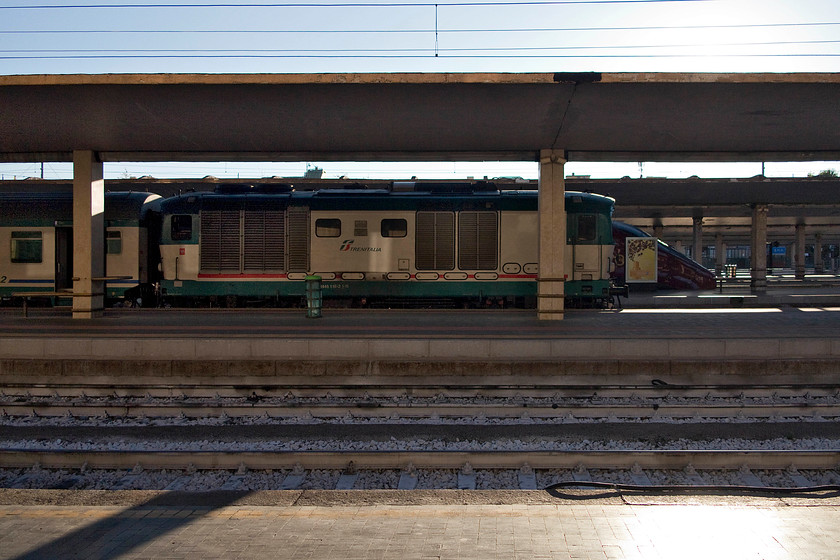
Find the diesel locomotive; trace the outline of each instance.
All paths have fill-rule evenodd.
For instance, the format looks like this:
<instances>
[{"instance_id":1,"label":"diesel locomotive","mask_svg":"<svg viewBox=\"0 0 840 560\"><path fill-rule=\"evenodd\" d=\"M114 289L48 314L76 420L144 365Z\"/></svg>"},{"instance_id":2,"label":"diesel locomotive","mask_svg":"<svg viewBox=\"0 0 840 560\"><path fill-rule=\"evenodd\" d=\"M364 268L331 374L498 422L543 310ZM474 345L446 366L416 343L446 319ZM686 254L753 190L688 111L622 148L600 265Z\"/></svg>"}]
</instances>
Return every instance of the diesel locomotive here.
<instances>
[{"instance_id":1,"label":"diesel locomotive","mask_svg":"<svg viewBox=\"0 0 840 560\"><path fill-rule=\"evenodd\" d=\"M466 304L480 306L534 306L538 259L537 192L499 189L491 183L394 183L391 189L326 189L296 192L290 185L225 186L212 193L192 193L164 200L160 206L161 291L174 301L198 298L236 298L235 304L262 298L281 302L300 301L306 275L320 276L325 299L350 305ZM610 297L610 272L613 249L611 218L615 201L596 194L570 192L566 194L567 226L567 297L599 304Z\"/></svg>"}]
</instances>

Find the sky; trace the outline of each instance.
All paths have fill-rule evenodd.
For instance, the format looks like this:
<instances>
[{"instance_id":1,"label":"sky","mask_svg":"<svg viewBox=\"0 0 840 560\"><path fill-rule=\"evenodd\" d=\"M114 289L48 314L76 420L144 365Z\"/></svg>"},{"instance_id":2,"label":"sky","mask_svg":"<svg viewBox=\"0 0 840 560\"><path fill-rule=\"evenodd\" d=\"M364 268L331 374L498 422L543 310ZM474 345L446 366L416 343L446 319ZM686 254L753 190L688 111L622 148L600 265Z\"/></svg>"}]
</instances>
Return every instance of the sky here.
<instances>
[{"instance_id":1,"label":"sky","mask_svg":"<svg viewBox=\"0 0 840 560\"><path fill-rule=\"evenodd\" d=\"M519 2L486 0L435 1L413 0L116 0L0 0L0 74L208 73L415 72L840 72L840 11L836 0L540 0ZM446 178L517 176L537 178L536 162L421 163L377 164L368 162L228 163L118 163L106 163L106 179L150 175L158 177L227 177L300 176L309 167L324 168L324 177L387 178ZM566 173L596 177L653 176L749 177L762 173L761 162L725 164L571 162ZM46 177L72 177L72 165L55 162L0 164L1 178ZM764 167L765 176L799 176L840 167L840 162L767 162Z\"/></svg>"}]
</instances>

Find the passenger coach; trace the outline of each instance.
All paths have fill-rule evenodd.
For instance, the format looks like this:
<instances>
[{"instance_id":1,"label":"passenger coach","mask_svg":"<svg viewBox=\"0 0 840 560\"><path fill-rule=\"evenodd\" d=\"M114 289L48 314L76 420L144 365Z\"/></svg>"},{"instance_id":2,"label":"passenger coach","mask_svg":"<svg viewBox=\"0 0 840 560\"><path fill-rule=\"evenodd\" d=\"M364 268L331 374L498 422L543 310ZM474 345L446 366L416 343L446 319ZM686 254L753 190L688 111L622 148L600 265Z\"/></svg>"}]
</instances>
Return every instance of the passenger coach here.
<instances>
[{"instance_id":1,"label":"passenger coach","mask_svg":"<svg viewBox=\"0 0 840 560\"><path fill-rule=\"evenodd\" d=\"M7 301L16 293L48 293L73 288L73 222L72 193L33 193L0 193L0 297ZM105 275L121 278L106 282L106 297L110 299L122 299L126 290L153 281L150 271L150 260L157 260L156 253L150 254L150 249L147 217L159 195L145 193L126 192L105 194ZM156 231L151 238L158 237Z\"/></svg>"}]
</instances>

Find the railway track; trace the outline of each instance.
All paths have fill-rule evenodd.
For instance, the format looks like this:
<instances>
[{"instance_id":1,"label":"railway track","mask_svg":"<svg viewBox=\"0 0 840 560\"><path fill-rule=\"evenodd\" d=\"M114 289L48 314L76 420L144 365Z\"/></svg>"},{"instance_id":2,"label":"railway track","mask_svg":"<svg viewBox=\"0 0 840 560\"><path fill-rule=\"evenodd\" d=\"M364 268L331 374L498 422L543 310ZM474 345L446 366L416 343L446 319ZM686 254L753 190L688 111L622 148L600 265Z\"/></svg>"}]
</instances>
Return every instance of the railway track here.
<instances>
[{"instance_id":1,"label":"railway track","mask_svg":"<svg viewBox=\"0 0 840 560\"><path fill-rule=\"evenodd\" d=\"M0 455L0 481L7 472L4 488L109 489L216 490L287 490L311 488L345 490L369 488L412 490L424 488L441 489L532 489L556 487L630 485L640 488L715 488L720 491L743 489L796 492L839 489L838 452L832 451L633 451L558 453L530 453L524 463L522 453L500 452L435 452L303 453L217 452L195 453L165 452L75 452L4 450Z\"/></svg>"},{"instance_id":2,"label":"railway track","mask_svg":"<svg viewBox=\"0 0 840 560\"><path fill-rule=\"evenodd\" d=\"M322 398L326 395L337 397L362 399L367 398L406 399L438 397L455 398L572 398L599 399L636 397L665 398L757 398L806 396L811 397L840 397L840 384L834 383L785 384L779 383L764 385L755 383L745 384L672 384L653 378L647 384L574 384L552 383L540 384L518 383L497 384L491 382L475 384L459 380L450 384L428 383L412 383L408 379L396 384L381 381L373 384L358 383L289 383L281 385L259 384L231 384L223 382L194 384L174 383L123 383L110 378L106 383L29 382L4 381L0 395L3 399L23 397L112 398L136 399L141 398L228 398L245 397L295 399Z\"/></svg>"},{"instance_id":3,"label":"railway track","mask_svg":"<svg viewBox=\"0 0 840 560\"><path fill-rule=\"evenodd\" d=\"M750 396L741 393L734 397L732 390L712 392L694 388L686 392L669 391L667 395L642 394L636 391L601 389L588 394L539 396L535 393L512 389L489 391L469 397L451 394L444 389L431 396L400 394L374 396L364 390L333 386L315 396L315 391L291 393L281 396L262 396L254 392L247 396L235 396L234 390L212 396L155 396L172 390L151 388L144 396L114 393L94 397L83 391L57 393L5 392L0 396L0 413L5 418L45 417L112 418L258 418L281 421L300 419L397 419L434 420L467 418L530 419L546 421L573 421L577 419L764 419L807 418L829 419L840 418L840 396L835 392L815 391L813 387L804 392L753 389Z\"/></svg>"},{"instance_id":4,"label":"railway track","mask_svg":"<svg viewBox=\"0 0 840 560\"><path fill-rule=\"evenodd\" d=\"M479 419L529 419L545 421L561 421L612 419L657 419L661 418L682 419L782 419L808 417L823 419L840 418L840 404L734 404L632 405L553 404L549 406L519 405L476 405L472 406L416 404L408 406L369 404L335 405L261 405L204 403L126 404L116 405L11 403L2 405L3 416L20 418L34 417L120 418L124 419L179 418L203 419L208 418L260 418L266 421L275 420L315 419L328 420L342 419L397 420L455 420L471 417Z\"/></svg>"},{"instance_id":5,"label":"railway track","mask_svg":"<svg viewBox=\"0 0 840 560\"><path fill-rule=\"evenodd\" d=\"M468 465L473 469L521 469L526 465L533 469L634 469L683 470L690 466L696 470L739 469L745 465L752 468L776 470L836 469L840 463L840 450L675 450L551 451L315 451L296 452L226 451L94 451L5 449L0 452L0 464L5 468L26 468L37 465L43 468L72 469L142 469L251 470L284 469L372 470L417 468L459 470Z\"/></svg>"},{"instance_id":6,"label":"railway track","mask_svg":"<svg viewBox=\"0 0 840 560\"><path fill-rule=\"evenodd\" d=\"M247 393L242 387L220 387L191 394L188 387L140 386L93 390L88 386L5 387L0 399L0 487L126 488L179 489L196 487L196 478L211 479L210 488L236 489L253 484L271 488L384 488L445 487L470 488L497 487L538 488L565 481L686 484L698 486L717 484L801 487L840 482L840 399L835 386L716 387L712 386L576 387L547 393L533 387L482 387L480 392L436 386L417 391L385 387L321 386ZM744 440L733 447L715 438ZM91 472L109 482L90 482ZM769 484L759 473L774 473ZM711 441L694 445L682 439ZM321 439L338 443L323 446ZM481 482L488 477L502 482Z\"/></svg>"}]
</instances>

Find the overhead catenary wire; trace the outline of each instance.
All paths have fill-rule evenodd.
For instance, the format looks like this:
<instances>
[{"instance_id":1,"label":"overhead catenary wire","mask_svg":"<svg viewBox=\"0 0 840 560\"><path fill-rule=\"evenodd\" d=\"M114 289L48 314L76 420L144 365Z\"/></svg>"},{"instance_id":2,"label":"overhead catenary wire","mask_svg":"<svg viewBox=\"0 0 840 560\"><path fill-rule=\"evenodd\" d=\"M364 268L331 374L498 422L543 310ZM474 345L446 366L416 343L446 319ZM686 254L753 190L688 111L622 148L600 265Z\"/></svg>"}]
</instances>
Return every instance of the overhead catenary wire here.
<instances>
[{"instance_id":1,"label":"overhead catenary wire","mask_svg":"<svg viewBox=\"0 0 840 560\"><path fill-rule=\"evenodd\" d=\"M693 25L667 26L618 26L596 27L553 27L531 28L497 28L475 29L468 28L402 29L228 29L109 29L0 29L0 34L13 35L42 34L211 34L423 34L438 33L442 34L469 33L515 33L615 31L698 30L737 29L790 27L840 26L840 22L783 22L781 23Z\"/></svg>"},{"instance_id":2,"label":"overhead catenary wire","mask_svg":"<svg viewBox=\"0 0 840 560\"><path fill-rule=\"evenodd\" d=\"M0 50L0 53L20 54L75 53L95 54L114 53L144 53L155 54L163 53L180 54L203 53L254 54L281 53L320 53L343 52L366 53L396 53L429 52L430 48L380 48L370 49L364 48L342 49L239 49L235 48L223 49L32 49ZM549 46L517 47L462 47L440 48L435 44L434 53L453 52L495 52L581 50L643 49L707 47L706 43L684 43L686 44L638 45L605 45ZM814 40L812 41L781 41L734 43L716 43L715 47L788 46L795 45L840 44L840 40Z\"/></svg>"},{"instance_id":3,"label":"overhead catenary wire","mask_svg":"<svg viewBox=\"0 0 840 560\"><path fill-rule=\"evenodd\" d=\"M456 59L542 59L546 60L593 59L707 59L711 58L776 59L832 58L840 56L829 48L801 52L782 52L772 48L760 53L757 47L832 45L840 41L814 40L717 43L655 44L656 31L707 31L765 29L799 30L802 37L806 30L839 26L840 21L822 21L669 25L520 27L473 28L461 26L446 29L446 8L501 8L515 6L537 7L625 4L696 4L710 2L723 3L727 0L522 0L400 1L272 2L167 2L116 3L94 2L67 4L40 3L29 5L0 6L0 11L43 9L65 10L80 9L112 9L179 8L187 10L210 8L282 9L287 8L411 8L434 9L434 22L429 17L424 27L404 29L383 24L383 30L371 27L358 29L318 28L319 24L291 29L245 29L189 29L190 23L178 23L178 18L166 19L166 29L121 29L110 26L106 29L39 29L35 18L14 29L0 29L0 36L54 36L57 45L59 36L106 34L116 42L122 38L125 42L113 49L86 49L87 44L66 42L60 49L0 49L0 60L102 60L181 59L185 60L264 59L422 59L430 57ZM323 43L328 36L384 35L379 45L369 44L370 48L356 48L353 43L328 49L308 48L237 48L237 35L254 39L250 46L261 40L282 38L285 33ZM201 34L220 36L214 48L188 48L130 49L130 36L158 35L164 48L163 37L195 35L192 47L200 46L198 39ZM589 33L650 32L646 44L588 45L569 37ZM515 40L516 34L529 34L531 42L548 42L548 36L537 39L540 33L564 34L569 45L531 44ZM491 44L501 34L510 34L506 46L473 47L478 37L485 36ZM386 37L399 37L408 44L382 47ZM688 51L702 47L719 49L715 52ZM410 36L426 36L419 42L409 43ZM657 49L671 49L675 52L649 52ZM229 46L220 42L222 37L230 38ZM306 18L310 23L320 18ZM475 17L467 25L475 24Z\"/></svg>"},{"instance_id":4,"label":"overhead catenary wire","mask_svg":"<svg viewBox=\"0 0 840 560\"><path fill-rule=\"evenodd\" d=\"M274 34L356 34L434 34L433 57L460 58L459 53L470 53L471 58L643 58L700 58L709 55L680 52L664 54L647 53L598 55L584 54L568 56L560 52L580 51L641 50L672 48L780 46L830 44L838 42L829 40L795 41L777 41L709 44L577 45L554 45L441 48L440 35L504 33L571 33L621 31L748 29L755 28L799 28L840 25L840 22L789 22L662 26L651 25L639 26L537 27L481 29L461 28L447 29L440 26L439 7L532 5L627 4L698 2L717 2L722 0L536 0L517 2L502 0L469 2L335 2L331 3L259 2L231 3L227 2L181 3L89 4L58 5L42 4L27 6L0 6L0 9L58 8L136 8L169 7L197 8L240 7L278 8L289 7L434 7L434 29L150 29L0 29L1 35L124 34ZM32 59L179 58L365 58L426 57L430 48L400 48L268 49L73 49L66 45L61 49L21 49L0 51L0 60ZM833 53L716 53L716 57L738 56L767 57L838 56Z\"/></svg>"},{"instance_id":5,"label":"overhead catenary wire","mask_svg":"<svg viewBox=\"0 0 840 560\"><path fill-rule=\"evenodd\" d=\"M323 54L319 53L287 54L198 54L192 55L176 54L166 55L162 54L150 55L66 55L44 56L0 56L0 60L51 60L74 59L164 59L168 58L199 59L268 59L323 58L343 59L364 58L394 59L401 58L433 58L514 59L537 59L541 58L558 59L609 59L700 58L790 58L825 57L840 57L840 53L781 53L775 54L763 53L743 54L739 53L719 54L706 53L694 54L640 54L632 55L610 54L557 54L553 55L545 54L536 55L530 54L456 54L450 55L440 54L436 56L433 49L427 49L427 54Z\"/></svg>"}]
</instances>

